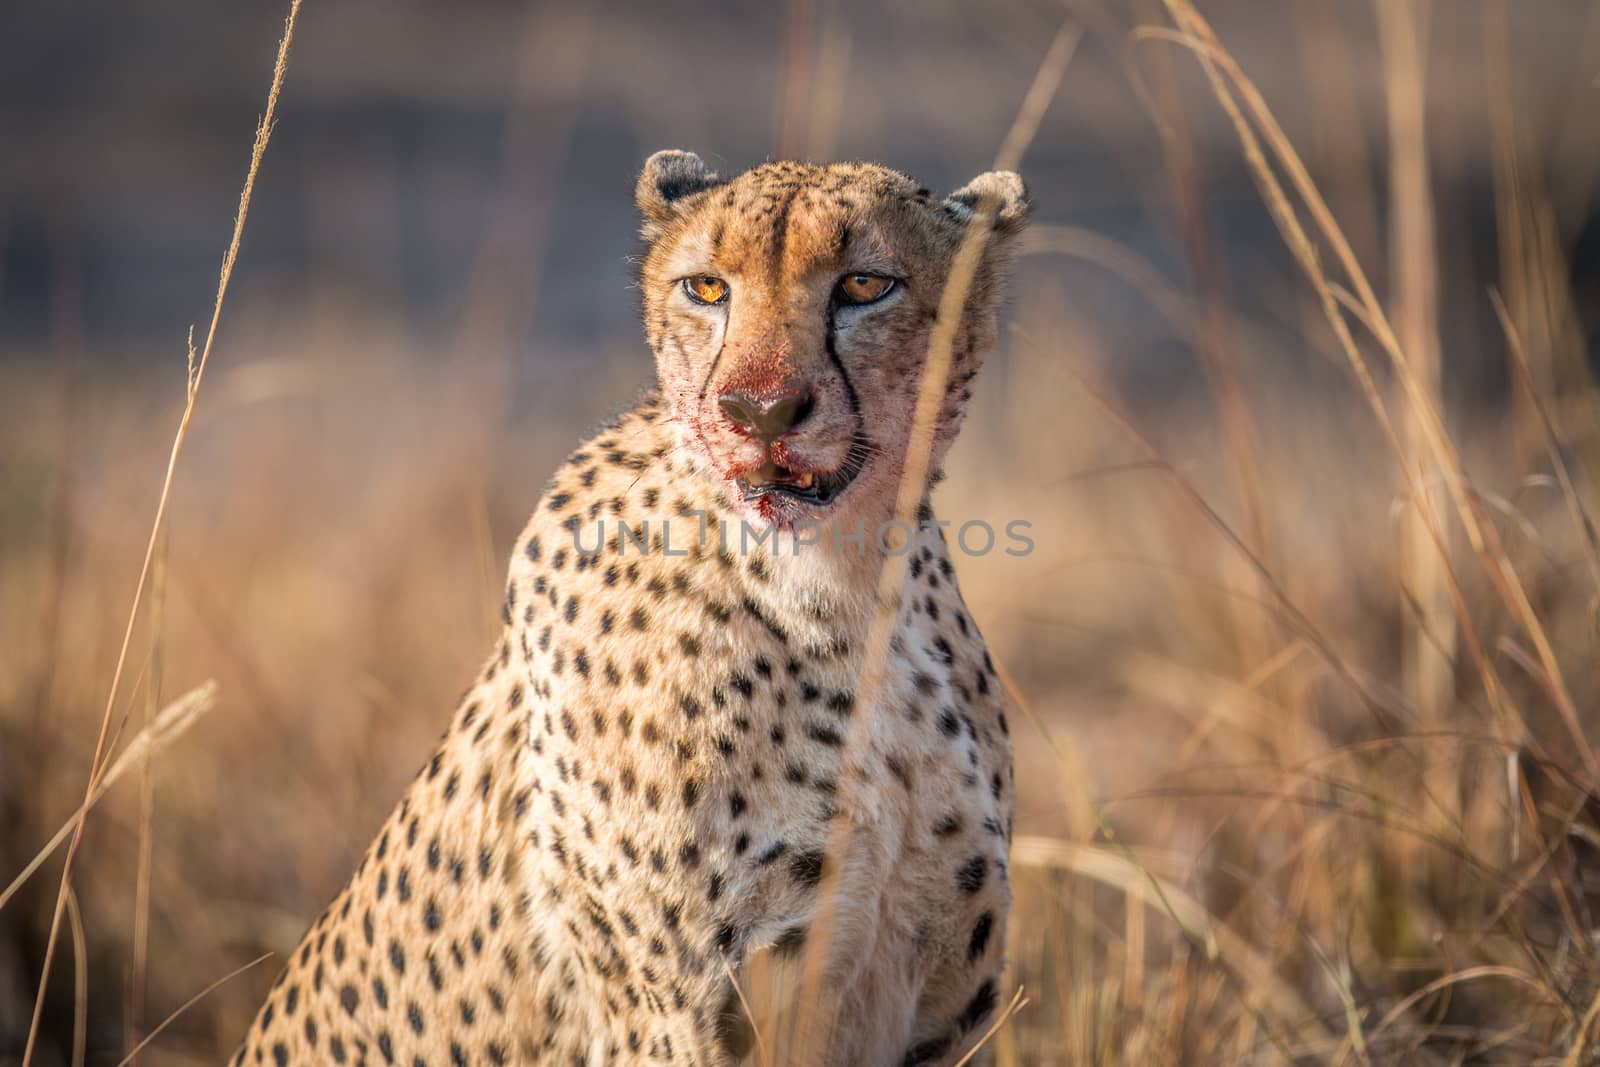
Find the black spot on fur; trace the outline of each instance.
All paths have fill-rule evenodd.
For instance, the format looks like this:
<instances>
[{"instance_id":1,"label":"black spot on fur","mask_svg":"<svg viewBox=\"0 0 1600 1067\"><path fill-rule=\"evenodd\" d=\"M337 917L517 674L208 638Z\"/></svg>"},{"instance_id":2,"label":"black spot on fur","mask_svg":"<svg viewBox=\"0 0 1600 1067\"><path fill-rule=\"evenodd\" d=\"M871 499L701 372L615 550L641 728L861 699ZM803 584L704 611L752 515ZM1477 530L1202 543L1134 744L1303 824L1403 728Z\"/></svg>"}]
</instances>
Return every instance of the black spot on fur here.
<instances>
[{"instance_id":1,"label":"black spot on fur","mask_svg":"<svg viewBox=\"0 0 1600 1067\"><path fill-rule=\"evenodd\" d=\"M790 859L790 874L800 886L807 889L813 888L820 882L824 865L824 853L818 849L797 854Z\"/></svg>"},{"instance_id":2,"label":"black spot on fur","mask_svg":"<svg viewBox=\"0 0 1600 1067\"><path fill-rule=\"evenodd\" d=\"M969 938L968 953L969 962L976 962L983 954L987 947L992 931L994 919L992 912L985 911L976 922Z\"/></svg>"},{"instance_id":3,"label":"black spot on fur","mask_svg":"<svg viewBox=\"0 0 1600 1067\"><path fill-rule=\"evenodd\" d=\"M970 894L976 894L982 887L986 878L988 867L988 860L982 856L972 856L958 871L956 877L957 887L964 892Z\"/></svg>"},{"instance_id":4,"label":"black spot on fur","mask_svg":"<svg viewBox=\"0 0 1600 1067\"><path fill-rule=\"evenodd\" d=\"M980 986L958 1019L958 1025L964 1030L971 1030L994 1010L997 998L997 992L993 979L987 979Z\"/></svg>"}]
</instances>

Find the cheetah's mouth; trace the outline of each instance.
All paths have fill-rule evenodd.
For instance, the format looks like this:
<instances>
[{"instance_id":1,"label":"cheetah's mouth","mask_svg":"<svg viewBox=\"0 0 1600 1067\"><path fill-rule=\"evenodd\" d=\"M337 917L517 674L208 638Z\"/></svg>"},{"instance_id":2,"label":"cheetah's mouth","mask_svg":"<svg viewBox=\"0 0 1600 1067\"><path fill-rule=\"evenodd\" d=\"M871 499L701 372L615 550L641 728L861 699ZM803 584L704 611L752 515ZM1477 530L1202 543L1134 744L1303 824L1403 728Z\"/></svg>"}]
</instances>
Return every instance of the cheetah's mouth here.
<instances>
[{"instance_id":1,"label":"cheetah's mouth","mask_svg":"<svg viewBox=\"0 0 1600 1067\"><path fill-rule=\"evenodd\" d=\"M826 505L832 503L852 480L841 472L826 474L792 471L774 463L769 459L760 467L739 478L736 483L745 501L751 503L770 495L778 495L816 505Z\"/></svg>"},{"instance_id":2,"label":"cheetah's mouth","mask_svg":"<svg viewBox=\"0 0 1600 1067\"><path fill-rule=\"evenodd\" d=\"M778 464L769 456L761 465L735 480L744 502L753 504L771 497L779 497L821 507L832 504L855 479L864 466L870 447L864 438L858 435L853 441L843 464L835 471L824 473L793 470Z\"/></svg>"}]
</instances>

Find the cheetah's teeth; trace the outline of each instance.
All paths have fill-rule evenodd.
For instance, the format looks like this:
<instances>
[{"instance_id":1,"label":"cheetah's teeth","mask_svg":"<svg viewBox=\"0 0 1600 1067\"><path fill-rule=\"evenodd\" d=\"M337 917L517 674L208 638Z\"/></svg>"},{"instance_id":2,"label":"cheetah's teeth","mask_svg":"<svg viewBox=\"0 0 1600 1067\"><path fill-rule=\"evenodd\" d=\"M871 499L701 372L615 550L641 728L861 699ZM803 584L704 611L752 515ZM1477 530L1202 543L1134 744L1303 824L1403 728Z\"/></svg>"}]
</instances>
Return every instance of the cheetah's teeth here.
<instances>
[{"instance_id":1,"label":"cheetah's teeth","mask_svg":"<svg viewBox=\"0 0 1600 1067\"><path fill-rule=\"evenodd\" d=\"M801 473L796 476L795 481L798 487L802 489L811 489L815 481L815 475L811 473Z\"/></svg>"}]
</instances>

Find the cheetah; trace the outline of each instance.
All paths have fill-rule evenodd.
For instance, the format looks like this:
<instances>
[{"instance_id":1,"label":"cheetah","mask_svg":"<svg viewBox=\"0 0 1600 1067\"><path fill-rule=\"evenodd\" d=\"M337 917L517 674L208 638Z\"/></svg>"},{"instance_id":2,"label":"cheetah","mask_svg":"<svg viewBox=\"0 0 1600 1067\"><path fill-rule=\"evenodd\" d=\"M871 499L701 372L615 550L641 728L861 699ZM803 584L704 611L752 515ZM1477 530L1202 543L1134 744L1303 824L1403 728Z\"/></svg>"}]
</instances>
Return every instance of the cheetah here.
<instances>
[{"instance_id":1,"label":"cheetah","mask_svg":"<svg viewBox=\"0 0 1600 1067\"><path fill-rule=\"evenodd\" d=\"M1030 200L1016 174L991 171L941 201L906 176L878 165L771 162L723 180L692 152L659 152L648 160L635 188L646 248L639 265L645 333L656 358L657 387L581 445L555 474L514 549L502 606L503 633L431 755L338 895L289 958L232 1063L499 1067L506 1064L951 1065L972 1049L997 1013L1010 894L1008 860L1014 789L1009 729L995 668L958 589L950 551L924 491L919 523L892 527L923 365L957 248L980 211L990 229L956 334L927 469L937 471L963 419L979 365L995 340L998 301ZM905 558L880 685L858 696L881 566L892 552Z\"/></svg>"}]
</instances>

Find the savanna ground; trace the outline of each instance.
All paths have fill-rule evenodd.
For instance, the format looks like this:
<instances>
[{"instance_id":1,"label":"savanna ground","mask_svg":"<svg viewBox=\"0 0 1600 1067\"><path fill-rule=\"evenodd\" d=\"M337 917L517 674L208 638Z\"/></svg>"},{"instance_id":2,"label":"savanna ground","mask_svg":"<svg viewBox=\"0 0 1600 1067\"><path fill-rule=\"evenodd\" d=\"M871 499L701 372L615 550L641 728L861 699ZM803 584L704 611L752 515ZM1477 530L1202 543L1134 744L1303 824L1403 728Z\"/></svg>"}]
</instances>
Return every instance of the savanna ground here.
<instances>
[{"instance_id":1,"label":"savanna ground","mask_svg":"<svg viewBox=\"0 0 1600 1067\"><path fill-rule=\"evenodd\" d=\"M66 13L26 9L8 47L13 89L83 43L53 94L9 96L0 336L0 884L21 873L81 803L109 697L109 753L135 752L83 824L32 1062L112 1064L183 1007L137 1058L148 1063L216 1063L239 1036L279 963L269 958L184 1004L262 954L285 952L340 883L436 736L493 634L506 552L545 477L582 430L635 394L649 373L626 283L632 168L655 146L691 147L739 166L770 153L881 158L952 187L990 162L1042 63L1054 91L1022 161L1039 206L1003 339L935 501L943 518L1031 522L1034 553L962 558L960 580L1021 705L1012 983L1028 1001L992 1037L1000 1064L1600 1063L1600 758L1600 554L1594 529L1600 414L1589 354L1596 335L1599 13L1576 1L1210 3L1085 1L975 9L886 2L869 11L798 1L758 18L731 6L690 27L648 5L440 11L362 4L305 10L220 333L196 402L118 686L113 677L185 393L185 330L204 343L210 295L283 11L210 27L194 4L120 12L98 36ZM0 1064L22 1062L67 849L63 844L0 907ZM137 740L162 708L211 679L216 693L147 750Z\"/></svg>"}]
</instances>

